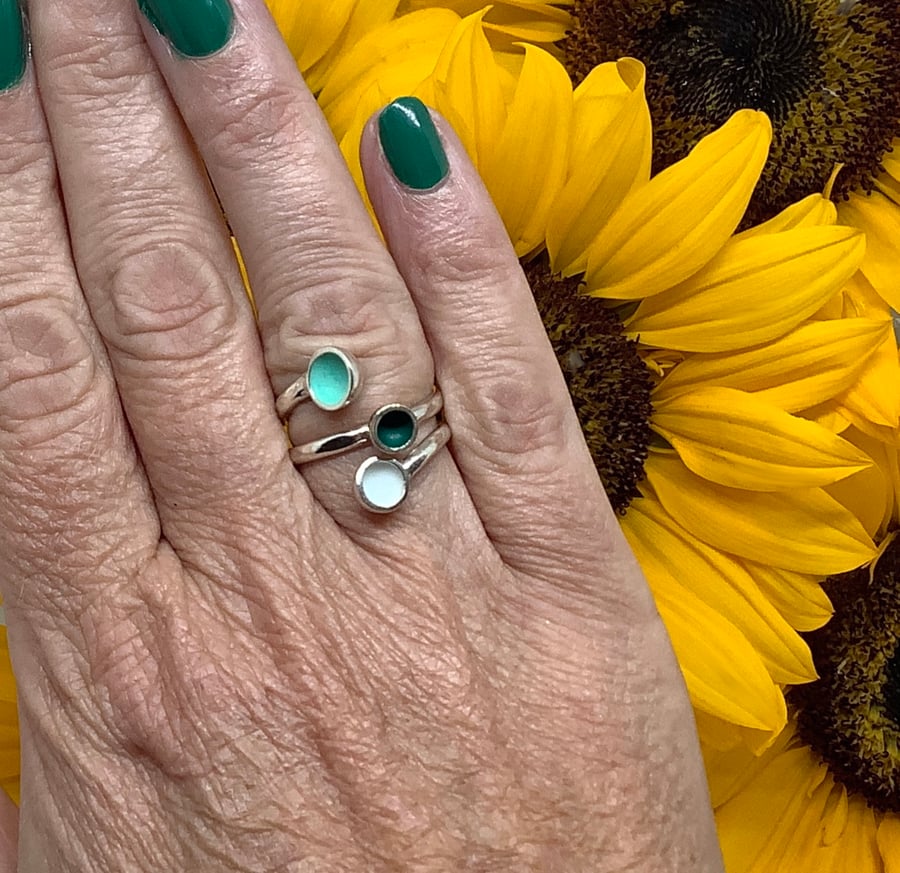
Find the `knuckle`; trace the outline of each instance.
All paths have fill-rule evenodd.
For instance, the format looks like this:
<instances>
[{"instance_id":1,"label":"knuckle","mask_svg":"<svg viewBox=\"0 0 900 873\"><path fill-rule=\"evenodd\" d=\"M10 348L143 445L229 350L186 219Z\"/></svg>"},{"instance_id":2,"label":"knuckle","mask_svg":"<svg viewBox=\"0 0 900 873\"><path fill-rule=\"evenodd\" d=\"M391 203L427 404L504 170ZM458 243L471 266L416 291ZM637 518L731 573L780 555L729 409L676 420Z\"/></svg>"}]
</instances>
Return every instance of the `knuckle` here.
<instances>
[{"instance_id":1,"label":"knuckle","mask_svg":"<svg viewBox=\"0 0 900 873\"><path fill-rule=\"evenodd\" d=\"M548 474L557 469L571 439L571 408L566 394L553 389L548 374L536 367L534 361L523 357L526 350L515 348L482 359L473 375L473 382L478 385L481 396L482 412L479 421L472 423L483 436L484 449L496 455L528 454L530 469L534 470L537 459L545 457ZM479 365L485 368L483 373L478 372Z\"/></svg>"},{"instance_id":2,"label":"knuckle","mask_svg":"<svg viewBox=\"0 0 900 873\"><path fill-rule=\"evenodd\" d=\"M96 413L95 391L98 375L92 348L89 341L66 304L57 299L19 295L0 304L0 427L8 433L49 442L77 430Z\"/></svg>"},{"instance_id":3,"label":"knuckle","mask_svg":"<svg viewBox=\"0 0 900 873\"><path fill-rule=\"evenodd\" d=\"M259 313L262 334L273 338L266 348L268 368L277 383L294 378L298 359L325 343L334 344L351 351L368 365L377 360L378 371L403 372L418 347L409 341L410 313L405 294L398 294L397 278L375 270L360 267L365 260L346 252L310 262L308 269L302 268L289 255L278 283L270 286L267 304ZM423 361L428 370L431 362Z\"/></svg>"},{"instance_id":4,"label":"knuckle","mask_svg":"<svg viewBox=\"0 0 900 873\"><path fill-rule=\"evenodd\" d=\"M124 31L99 33L96 29L98 17L94 9L80 27L73 27L71 21L64 22L55 33L50 53L43 65L48 77L52 77L54 89L72 106L94 114L83 115L86 124L96 125L96 113L120 113L122 101L131 99L141 91L139 83L152 69L152 63L147 56L141 35ZM116 119L121 125L125 120L120 116Z\"/></svg>"},{"instance_id":5,"label":"knuckle","mask_svg":"<svg viewBox=\"0 0 900 873\"><path fill-rule=\"evenodd\" d=\"M130 252L117 266L110 279L108 340L120 352L135 359L171 362L197 359L217 350L229 339L238 319L237 304L223 276L207 255L191 243L180 240L167 240L145 245Z\"/></svg>"},{"instance_id":6,"label":"knuckle","mask_svg":"<svg viewBox=\"0 0 900 873\"><path fill-rule=\"evenodd\" d=\"M243 164L248 149L277 149L279 142L302 142L302 138L291 135L301 127L295 90L273 78L259 74L242 88L234 88L234 82L223 83L222 93L226 94L222 107L219 127L211 136L209 144L223 166L239 169Z\"/></svg>"}]
</instances>

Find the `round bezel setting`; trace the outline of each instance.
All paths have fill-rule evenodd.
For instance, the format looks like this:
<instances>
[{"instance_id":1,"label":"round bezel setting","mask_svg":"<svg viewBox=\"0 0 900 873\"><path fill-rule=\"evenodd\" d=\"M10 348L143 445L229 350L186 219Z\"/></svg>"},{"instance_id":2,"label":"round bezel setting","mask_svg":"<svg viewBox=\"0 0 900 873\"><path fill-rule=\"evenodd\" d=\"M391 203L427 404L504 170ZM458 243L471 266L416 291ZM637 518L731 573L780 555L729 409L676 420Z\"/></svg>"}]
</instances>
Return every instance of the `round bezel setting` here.
<instances>
[{"instance_id":1,"label":"round bezel setting","mask_svg":"<svg viewBox=\"0 0 900 873\"><path fill-rule=\"evenodd\" d=\"M373 446L381 453L390 456L401 456L414 445L419 429L419 420L411 408L401 404L392 404L380 408L373 415L369 423L369 433Z\"/></svg>"},{"instance_id":2,"label":"round bezel setting","mask_svg":"<svg viewBox=\"0 0 900 873\"><path fill-rule=\"evenodd\" d=\"M371 512L386 514L394 511L405 501L409 490L409 474L400 463L395 460L372 457L363 462L356 471L355 482L356 495L360 503Z\"/></svg>"}]
</instances>

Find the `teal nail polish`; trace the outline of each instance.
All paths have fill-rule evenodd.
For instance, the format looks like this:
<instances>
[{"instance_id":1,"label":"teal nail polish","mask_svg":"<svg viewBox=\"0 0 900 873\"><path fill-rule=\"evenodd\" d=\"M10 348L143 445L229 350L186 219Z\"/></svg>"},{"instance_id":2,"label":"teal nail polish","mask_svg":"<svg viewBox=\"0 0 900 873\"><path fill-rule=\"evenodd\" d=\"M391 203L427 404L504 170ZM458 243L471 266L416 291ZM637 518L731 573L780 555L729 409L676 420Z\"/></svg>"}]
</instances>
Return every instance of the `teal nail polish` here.
<instances>
[{"instance_id":1,"label":"teal nail polish","mask_svg":"<svg viewBox=\"0 0 900 873\"><path fill-rule=\"evenodd\" d=\"M387 160L396 178L403 184L413 189L424 190L434 187L446 177L449 171L449 164L438 134L427 108L421 101L413 97L404 97L391 102L380 114L378 120L379 137Z\"/></svg>"},{"instance_id":2,"label":"teal nail polish","mask_svg":"<svg viewBox=\"0 0 900 873\"><path fill-rule=\"evenodd\" d=\"M195 58L211 55L226 45L232 33L234 15L229 0L138 0L138 6L154 27L170 41L176 51L185 56Z\"/></svg>"},{"instance_id":3,"label":"teal nail polish","mask_svg":"<svg viewBox=\"0 0 900 873\"><path fill-rule=\"evenodd\" d=\"M10 89L20 82L24 75L27 55L25 33L22 15L18 0L0 0L0 92Z\"/></svg>"}]
</instances>

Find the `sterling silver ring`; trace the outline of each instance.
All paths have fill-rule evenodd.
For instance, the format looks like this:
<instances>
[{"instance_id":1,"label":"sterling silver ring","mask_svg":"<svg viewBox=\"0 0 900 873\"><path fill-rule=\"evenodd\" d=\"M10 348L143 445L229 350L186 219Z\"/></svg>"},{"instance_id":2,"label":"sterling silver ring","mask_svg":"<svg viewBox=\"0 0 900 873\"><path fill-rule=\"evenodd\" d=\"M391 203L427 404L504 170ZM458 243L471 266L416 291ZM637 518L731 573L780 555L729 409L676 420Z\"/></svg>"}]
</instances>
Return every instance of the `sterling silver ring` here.
<instances>
[{"instance_id":1,"label":"sterling silver ring","mask_svg":"<svg viewBox=\"0 0 900 873\"><path fill-rule=\"evenodd\" d=\"M336 456L370 444L378 451L380 456L395 457L404 456L416 443L421 424L439 414L443 406L443 399L440 391L436 388L430 396L415 406L410 407L400 404L388 404L377 409L366 424L316 440L294 446L290 451L290 459L297 465L315 460Z\"/></svg>"},{"instance_id":2,"label":"sterling silver ring","mask_svg":"<svg viewBox=\"0 0 900 873\"><path fill-rule=\"evenodd\" d=\"M442 424L426 437L404 459L371 457L361 463L357 470L355 478L355 490L357 498L362 506L372 512L382 514L393 512L407 499L411 480L450 439L450 429L446 424Z\"/></svg>"},{"instance_id":3,"label":"sterling silver ring","mask_svg":"<svg viewBox=\"0 0 900 873\"><path fill-rule=\"evenodd\" d=\"M296 379L276 400L276 412L283 421L304 401L310 400L318 407L326 411L336 411L348 405L352 400L360 385L360 375L357 362L352 355L336 347L330 346L317 350L310 360L306 372Z\"/></svg>"}]
</instances>

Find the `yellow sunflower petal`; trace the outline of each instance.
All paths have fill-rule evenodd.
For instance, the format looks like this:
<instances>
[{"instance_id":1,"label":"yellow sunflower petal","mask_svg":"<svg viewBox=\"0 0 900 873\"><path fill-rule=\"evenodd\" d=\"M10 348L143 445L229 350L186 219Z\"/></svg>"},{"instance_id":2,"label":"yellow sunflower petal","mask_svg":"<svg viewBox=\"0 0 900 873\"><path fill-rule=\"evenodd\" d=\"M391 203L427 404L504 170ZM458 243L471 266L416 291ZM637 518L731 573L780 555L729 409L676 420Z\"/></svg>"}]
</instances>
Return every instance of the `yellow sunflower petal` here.
<instances>
[{"instance_id":1,"label":"yellow sunflower petal","mask_svg":"<svg viewBox=\"0 0 900 873\"><path fill-rule=\"evenodd\" d=\"M850 387L880 342L892 336L892 326L888 323L865 318L820 321L804 324L774 342L743 352L714 355L700 354L689 357L673 369L657 388L654 397L655 404L679 392L713 384L755 393L758 397L788 412L796 412L829 400Z\"/></svg>"},{"instance_id":2,"label":"yellow sunflower petal","mask_svg":"<svg viewBox=\"0 0 900 873\"><path fill-rule=\"evenodd\" d=\"M798 487L814 487L829 484L872 466L872 460L853 445L814 423L791 415L748 393L725 387L707 386L654 402L651 426L675 448L685 465L697 475L723 485L755 491L775 491Z\"/></svg>"},{"instance_id":3,"label":"yellow sunflower petal","mask_svg":"<svg viewBox=\"0 0 900 873\"><path fill-rule=\"evenodd\" d=\"M896 340L892 330L874 348L874 354L869 357L857 378L841 396L841 402L844 408L874 424L890 428L897 428L900 422L900 362Z\"/></svg>"},{"instance_id":4,"label":"yellow sunflower petal","mask_svg":"<svg viewBox=\"0 0 900 873\"><path fill-rule=\"evenodd\" d=\"M632 58L597 66L575 90L574 130L569 178L557 197L547 225L546 243L553 271L567 276L584 271L587 263L588 246L602 231L608 219L629 193L649 180L651 155L651 127L649 111L644 94L645 68Z\"/></svg>"},{"instance_id":5,"label":"yellow sunflower petal","mask_svg":"<svg viewBox=\"0 0 900 873\"><path fill-rule=\"evenodd\" d=\"M638 299L656 294L688 278L709 262L731 235L743 215L766 158L771 137L771 123L763 113L742 109L720 128L702 139L686 158L663 171L628 197L615 213L590 249L586 279L589 291L596 296L617 299Z\"/></svg>"},{"instance_id":6,"label":"yellow sunflower petal","mask_svg":"<svg viewBox=\"0 0 900 873\"><path fill-rule=\"evenodd\" d=\"M895 204L900 206L900 177L887 174L881 174L875 181L875 188Z\"/></svg>"},{"instance_id":7,"label":"yellow sunflower petal","mask_svg":"<svg viewBox=\"0 0 900 873\"><path fill-rule=\"evenodd\" d=\"M729 722L773 733L781 729L786 720L786 710L782 693L773 682L760 657L738 628L678 581L665 565L646 555L647 563L642 565L673 646L692 701L696 708ZM642 541L641 532L629 527L627 519L623 527L632 544Z\"/></svg>"},{"instance_id":8,"label":"yellow sunflower petal","mask_svg":"<svg viewBox=\"0 0 900 873\"><path fill-rule=\"evenodd\" d=\"M820 768L808 748L797 748L784 751L774 756L749 784L716 811L716 817L720 841L728 873L762 873L766 868L762 861L784 854L806 809L817 805L819 817L827 801L827 793L815 790L815 798L809 794L821 780Z\"/></svg>"},{"instance_id":9,"label":"yellow sunflower petal","mask_svg":"<svg viewBox=\"0 0 900 873\"><path fill-rule=\"evenodd\" d=\"M853 513L873 539L884 533L891 520L894 498L886 445L854 429L846 436L856 445L863 447L867 454L874 462L870 468L826 487L827 492Z\"/></svg>"},{"instance_id":10,"label":"yellow sunflower petal","mask_svg":"<svg viewBox=\"0 0 900 873\"><path fill-rule=\"evenodd\" d=\"M734 746L724 749L701 747L705 763L710 794L711 805L716 809L738 794L749 784L778 756L785 750L793 738L793 724L788 724L761 754L757 754L743 746Z\"/></svg>"},{"instance_id":11,"label":"yellow sunflower petal","mask_svg":"<svg viewBox=\"0 0 900 873\"><path fill-rule=\"evenodd\" d=\"M857 873L882 873L883 869L881 857L877 843L875 813L861 798L855 797L849 801L846 825L840 838L831 844L824 844L808 860L809 873L846 873L851 870Z\"/></svg>"},{"instance_id":12,"label":"yellow sunflower petal","mask_svg":"<svg viewBox=\"0 0 900 873\"><path fill-rule=\"evenodd\" d=\"M19 748L19 740L16 687L9 656L6 626L0 625L0 784L14 800L18 800L18 779L20 771Z\"/></svg>"},{"instance_id":13,"label":"yellow sunflower petal","mask_svg":"<svg viewBox=\"0 0 900 873\"><path fill-rule=\"evenodd\" d=\"M857 269L865 251L865 236L853 227L827 226L789 230L781 233L730 241L709 265L681 285L643 301L627 324L629 336L639 336L643 343L685 351L718 352L748 348L781 337L813 314L838 290Z\"/></svg>"},{"instance_id":14,"label":"yellow sunflower petal","mask_svg":"<svg viewBox=\"0 0 900 873\"><path fill-rule=\"evenodd\" d=\"M342 55L335 65L319 97L319 102L336 137L340 140L350 129L354 120L362 113L364 120L394 97L410 94L421 81L432 74L438 59L446 44L448 34L461 20L450 10L435 9L410 15L373 30ZM353 156L351 163L358 164L358 157Z\"/></svg>"},{"instance_id":15,"label":"yellow sunflower petal","mask_svg":"<svg viewBox=\"0 0 900 873\"><path fill-rule=\"evenodd\" d=\"M874 544L857 519L821 488L802 488L780 493L752 492L715 485L690 472L678 458L653 453L645 465L647 480L665 509L684 527L701 540L726 552L796 572L829 575L854 569L871 560L875 554Z\"/></svg>"},{"instance_id":16,"label":"yellow sunflower petal","mask_svg":"<svg viewBox=\"0 0 900 873\"><path fill-rule=\"evenodd\" d=\"M789 571L745 560L745 565L762 592L782 615L790 626L801 632L808 632L824 626L833 615L834 609L821 583L821 577Z\"/></svg>"},{"instance_id":17,"label":"yellow sunflower petal","mask_svg":"<svg viewBox=\"0 0 900 873\"><path fill-rule=\"evenodd\" d=\"M723 750L741 747L751 751L755 754L760 754L773 743L773 735L771 731L760 730L734 724L715 717L695 708L694 713L695 723L701 744L705 744L711 748L717 748Z\"/></svg>"},{"instance_id":18,"label":"yellow sunflower petal","mask_svg":"<svg viewBox=\"0 0 900 873\"><path fill-rule=\"evenodd\" d=\"M887 173L895 179L900 180L900 139L895 138L893 142L891 150L882 156L881 163Z\"/></svg>"},{"instance_id":19,"label":"yellow sunflower petal","mask_svg":"<svg viewBox=\"0 0 900 873\"><path fill-rule=\"evenodd\" d=\"M292 50L301 70L306 70L319 60L336 41L348 23L359 0L332 0L328 2L298 3L294 0L267 0L267 4L283 36ZM375 1L372 6L385 8L389 18L396 8L397 2L379 2Z\"/></svg>"},{"instance_id":20,"label":"yellow sunflower petal","mask_svg":"<svg viewBox=\"0 0 900 873\"><path fill-rule=\"evenodd\" d=\"M850 192L849 200L838 205L839 220L860 228L865 232L867 240L866 255L861 266L862 271L878 292L895 310L900 310L900 271L897 266L897 241L900 237L900 217L896 206L878 191L866 196Z\"/></svg>"},{"instance_id":21,"label":"yellow sunflower petal","mask_svg":"<svg viewBox=\"0 0 900 873\"><path fill-rule=\"evenodd\" d=\"M776 684L794 684L812 681L817 675L808 646L788 624L762 593L749 574L739 562L699 542L670 518L657 502L641 498L630 506L623 526L630 543L655 592L653 579L669 582L658 574L660 568L678 567L679 584L670 594L680 597L686 589L697 596L737 629L751 644Z\"/></svg>"},{"instance_id":22,"label":"yellow sunflower petal","mask_svg":"<svg viewBox=\"0 0 900 873\"><path fill-rule=\"evenodd\" d=\"M514 96L508 108L506 124L499 139L481 161L481 174L507 229L519 257L528 254L543 242L553 198L563 185L567 169L572 111L572 90L570 80L563 66L549 54L537 48L525 46L525 57Z\"/></svg>"},{"instance_id":23,"label":"yellow sunflower petal","mask_svg":"<svg viewBox=\"0 0 900 873\"><path fill-rule=\"evenodd\" d=\"M553 43L563 38L571 27L571 17L567 11L558 7L569 4L565 2L551 4L537 0L500 0L493 4L485 17L485 26L488 31L507 38L505 42L522 41L533 43ZM483 0L403 0L401 11L437 6L449 7L464 17L481 9L484 5Z\"/></svg>"},{"instance_id":24,"label":"yellow sunflower petal","mask_svg":"<svg viewBox=\"0 0 900 873\"><path fill-rule=\"evenodd\" d=\"M884 873L900 873L900 815L886 815L878 826L876 837L877 843L884 865Z\"/></svg>"},{"instance_id":25,"label":"yellow sunflower petal","mask_svg":"<svg viewBox=\"0 0 900 873\"><path fill-rule=\"evenodd\" d=\"M797 228L834 225L837 220L837 210L833 202L818 193L807 197L787 207L771 219L759 225L753 227L735 236L742 239L781 232Z\"/></svg>"},{"instance_id":26,"label":"yellow sunflower petal","mask_svg":"<svg viewBox=\"0 0 900 873\"><path fill-rule=\"evenodd\" d=\"M462 20L449 36L434 71L434 88L436 107L449 121L466 148L475 166L479 168L499 140L506 122L506 106L503 83L504 71L496 62L481 22L488 9L482 9Z\"/></svg>"}]
</instances>

